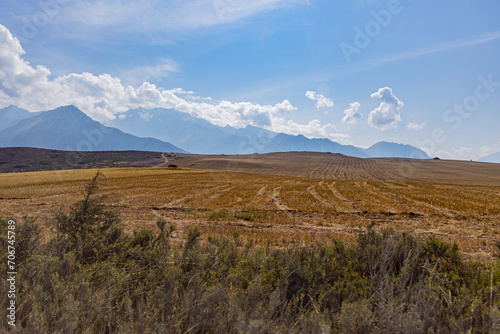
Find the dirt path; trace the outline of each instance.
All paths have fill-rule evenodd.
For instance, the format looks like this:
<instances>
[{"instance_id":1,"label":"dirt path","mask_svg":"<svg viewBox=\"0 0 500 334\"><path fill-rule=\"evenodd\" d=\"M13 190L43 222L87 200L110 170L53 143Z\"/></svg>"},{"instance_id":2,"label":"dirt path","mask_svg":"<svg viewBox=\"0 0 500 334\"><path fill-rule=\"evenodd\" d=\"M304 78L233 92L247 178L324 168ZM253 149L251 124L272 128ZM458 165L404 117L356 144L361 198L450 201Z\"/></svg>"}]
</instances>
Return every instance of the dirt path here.
<instances>
[{"instance_id":1,"label":"dirt path","mask_svg":"<svg viewBox=\"0 0 500 334\"><path fill-rule=\"evenodd\" d=\"M257 193L249 202L248 200L248 205L258 205L262 202L265 204L267 201L268 203L272 201L271 199L266 199L266 197L271 197L267 194L265 194L269 191L267 190L268 186L267 185L263 185L257 192Z\"/></svg>"},{"instance_id":2,"label":"dirt path","mask_svg":"<svg viewBox=\"0 0 500 334\"><path fill-rule=\"evenodd\" d=\"M167 167L169 163L170 163L168 159L165 155L165 153L161 153L161 157L162 157L164 161L165 162L156 166L155 167L155 168L166 167Z\"/></svg>"}]
</instances>

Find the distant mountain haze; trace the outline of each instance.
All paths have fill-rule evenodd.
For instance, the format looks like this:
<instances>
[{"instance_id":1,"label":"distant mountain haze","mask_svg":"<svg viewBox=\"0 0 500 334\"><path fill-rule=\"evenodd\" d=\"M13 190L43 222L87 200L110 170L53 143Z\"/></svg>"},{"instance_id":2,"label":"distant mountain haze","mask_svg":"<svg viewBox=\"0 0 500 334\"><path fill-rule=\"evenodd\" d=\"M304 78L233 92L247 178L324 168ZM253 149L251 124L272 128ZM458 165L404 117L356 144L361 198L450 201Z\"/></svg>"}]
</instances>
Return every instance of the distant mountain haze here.
<instances>
[{"instance_id":1,"label":"distant mountain haze","mask_svg":"<svg viewBox=\"0 0 500 334\"><path fill-rule=\"evenodd\" d=\"M20 121L31 117L39 113L31 113L24 109L12 105L2 109L0 109L0 131L5 129L16 124Z\"/></svg>"},{"instance_id":2,"label":"distant mountain haze","mask_svg":"<svg viewBox=\"0 0 500 334\"><path fill-rule=\"evenodd\" d=\"M384 157L405 158L424 159L428 159L429 157L425 152L421 150L410 145L399 144L381 141L364 150L365 153L371 157Z\"/></svg>"},{"instance_id":3,"label":"distant mountain haze","mask_svg":"<svg viewBox=\"0 0 500 334\"><path fill-rule=\"evenodd\" d=\"M266 149L267 152L262 153L273 152L302 151L339 153L345 155L356 157L365 158L369 157L362 149L349 145L342 145L327 139L309 139L302 135L296 135L296 136L285 134L279 134L270 142Z\"/></svg>"},{"instance_id":4,"label":"distant mountain haze","mask_svg":"<svg viewBox=\"0 0 500 334\"><path fill-rule=\"evenodd\" d=\"M130 150L185 153L187 152L169 143L153 138L140 138L112 127L107 127L91 118L74 106L65 106L50 111L46 111L22 120L11 126L0 131L0 143L10 147L31 147L72 151L97 151Z\"/></svg>"},{"instance_id":5,"label":"distant mountain haze","mask_svg":"<svg viewBox=\"0 0 500 334\"><path fill-rule=\"evenodd\" d=\"M140 108L125 112L115 119L109 122L109 124L126 132L139 136L147 135L167 141L185 149L192 153L205 154L243 154L300 151L328 152L363 158L372 157L384 157L429 158L426 153L412 146L385 142L378 143L366 150L350 145L343 145L327 139L310 139L302 135L279 134L265 129L249 125L244 128L237 129L230 126L220 127L212 124L207 121L176 110L159 108L148 110Z\"/></svg>"},{"instance_id":6,"label":"distant mountain haze","mask_svg":"<svg viewBox=\"0 0 500 334\"><path fill-rule=\"evenodd\" d=\"M482 162L499 163L500 163L500 152L498 152L484 157L478 160L478 161Z\"/></svg>"},{"instance_id":7,"label":"distant mountain haze","mask_svg":"<svg viewBox=\"0 0 500 334\"><path fill-rule=\"evenodd\" d=\"M130 110L125 113L121 114L114 120L106 124L108 124L130 134L143 137L152 137L169 142L192 153L219 153L217 152L210 152L212 147L218 145L228 137L228 134L220 127L214 125L202 119L180 112L174 110L157 108L148 110L141 108Z\"/></svg>"},{"instance_id":8,"label":"distant mountain haze","mask_svg":"<svg viewBox=\"0 0 500 334\"><path fill-rule=\"evenodd\" d=\"M170 109L147 109L139 108L117 115L116 119L111 120L104 125L92 119L74 106L64 106L54 110L37 113L32 113L14 106L11 106L0 110L0 121L3 127L0 131L0 142L9 147L31 147L62 150L85 151L136 150L144 151L210 154L244 154L301 151L336 153L360 158L377 157L394 157L428 159L428 155L421 150L412 146L387 142L379 142L366 149L350 145L343 145L325 138L308 138L303 135L293 135L273 132L265 129L249 125L244 128L236 128L229 126L221 127L183 112Z\"/></svg>"}]
</instances>

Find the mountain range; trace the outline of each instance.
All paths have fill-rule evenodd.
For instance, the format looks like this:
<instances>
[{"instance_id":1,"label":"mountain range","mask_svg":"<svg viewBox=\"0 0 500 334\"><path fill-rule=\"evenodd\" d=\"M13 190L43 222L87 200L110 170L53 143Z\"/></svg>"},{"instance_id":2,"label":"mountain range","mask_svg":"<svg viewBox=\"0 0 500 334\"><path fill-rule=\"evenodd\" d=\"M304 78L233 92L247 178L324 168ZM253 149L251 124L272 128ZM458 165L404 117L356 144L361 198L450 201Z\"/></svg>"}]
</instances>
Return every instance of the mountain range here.
<instances>
[{"instance_id":1,"label":"mountain range","mask_svg":"<svg viewBox=\"0 0 500 334\"><path fill-rule=\"evenodd\" d=\"M376 157L429 158L425 152L412 146L387 142L379 142L366 149L350 145L343 145L327 139L309 138L302 135L292 135L274 132L250 125L244 128L224 127L214 125L207 121L185 113L169 109L134 109L121 114L115 119L103 124L93 120L74 106L66 106L45 112L31 113L14 105L0 110L0 144L9 147L32 147L63 150L85 151L135 150L144 151L210 154L243 154L300 151L328 152L363 158Z\"/></svg>"},{"instance_id":2,"label":"mountain range","mask_svg":"<svg viewBox=\"0 0 500 334\"><path fill-rule=\"evenodd\" d=\"M483 162L498 163L500 163L500 152L496 152L498 153L491 154L487 156L481 158L477 161Z\"/></svg>"},{"instance_id":3,"label":"mountain range","mask_svg":"<svg viewBox=\"0 0 500 334\"><path fill-rule=\"evenodd\" d=\"M26 116L26 112L18 109L20 121L0 131L0 143L7 147L31 147L72 151L95 151L128 150L185 153L187 152L169 143L153 138L141 138L121 131L115 128L105 126L91 118L74 106L65 106L52 110ZM0 110L0 124L4 125L14 121L12 114L13 106Z\"/></svg>"},{"instance_id":4,"label":"mountain range","mask_svg":"<svg viewBox=\"0 0 500 334\"><path fill-rule=\"evenodd\" d=\"M14 125L20 121L34 116L39 113L31 113L24 109L11 105L11 106L4 108L0 110L0 131L1 131Z\"/></svg>"},{"instance_id":5,"label":"mountain range","mask_svg":"<svg viewBox=\"0 0 500 334\"><path fill-rule=\"evenodd\" d=\"M205 154L243 154L302 151L328 152L363 158L374 157L380 157L429 158L426 153L412 146L385 142L378 143L369 148L365 149L350 145L343 145L327 139L308 138L302 135L292 135L281 133L277 133L250 125L244 128L237 129L229 126L221 127L212 124L205 120L175 110L158 108L148 110L139 108L125 112L108 124L129 133L139 136L148 135L171 143L192 153Z\"/></svg>"}]
</instances>

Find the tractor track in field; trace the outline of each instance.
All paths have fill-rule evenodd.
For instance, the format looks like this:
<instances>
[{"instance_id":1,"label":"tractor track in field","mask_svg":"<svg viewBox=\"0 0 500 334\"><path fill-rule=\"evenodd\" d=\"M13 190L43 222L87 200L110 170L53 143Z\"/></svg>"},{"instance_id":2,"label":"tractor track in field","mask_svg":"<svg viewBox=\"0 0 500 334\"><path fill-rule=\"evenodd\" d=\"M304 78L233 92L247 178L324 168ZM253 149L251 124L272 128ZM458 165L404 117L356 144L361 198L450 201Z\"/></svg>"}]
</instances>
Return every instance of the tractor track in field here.
<instances>
[{"instance_id":1,"label":"tractor track in field","mask_svg":"<svg viewBox=\"0 0 500 334\"><path fill-rule=\"evenodd\" d=\"M317 200L325 205L329 207L333 207L337 212L342 212L343 210L338 204L333 201L329 201L324 198L319 194L317 192L315 188L316 185L311 185L311 186L307 188L307 191ZM317 185L322 187L324 183L324 181L320 181Z\"/></svg>"},{"instance_id":2,"label":"tractor track in field","mask_svg":"<svg viewBox=\"0 0 500 334\"><path fill-rule=\"evenodd\" d=\"M181 204L187 200L193 198L210 193L211 193L215 190L217 190L223 188L235 188L229 184L225 184L225 185L220 186L205 190L200 192L192 193L179 199L169 202L165 204L166 207L170 207L177 206Z\"/></svg>"},{"instance_id":3,"label":"tractor track in field","mask_svg":"<svg viewBox=\"0 0 500 334\"><path fill-rule=\"evenodd\" d=\"M313 168L304 173L302 176L317 178L342 179L347 179L370 180L374 181L386 179L388 176L386 172L380 168L376 161L338 155L331 155L323 159Z\"/></svg>"},{"instance_id":4,"label":"tractor track in field","mask_svg":"<svg viewBox=\"0 0 500 334\"><path fill-rule=\"evenodd\" d=\"M391 209L394 209L393 208L385 204L380 201L381 196L376 192L372 191L365 186L365 184L367 185L366 181L354 181L353 184L363 192L375 197L374 201L369 202L363 199L359 200L362 202L367 204L371 204L382 208L386 211L388 212L392 212Z\"/></svg>"},{"instance_id":5,"label":"tractor track in field","mask_svg":"<svg viewBox=\"0 0 500 334\"><path fill-rule=\"evenodd\" d=\"M278 188L274 188L272 194L272 200L274 204L279 210L284 211L290 211L293 210L289 208L286 204L282 203L280 199L280 195L281 187L276 187Z\"/></svg>"},{"instance_id":6,"label":"tractor track in field","mask_svg":"<svg viewBox=\"0 0 500 334\"><path fill-rule=\"evenodd\" d=\"M268 185L263 185L257 192L255 196L248 202L249 206L256 204L259 204L259 202L264 201L264 202L266 201L265 198L269 195L266 195ZM273 200L271 199L267 200L269 201Z\"/></svg>"},{"instance_id":7,"label":"tractor track in field","mask_svg":"<svg viewBox=\"0 0 500 334\"><path fill-rule=\"evenodd\" d=\"M450 209L440 206L435 205L430 203L413 198L405 194L399 194L395 193L394 194L392 190L388 190L389 193L393 193L392 197L393 196L400 198L405 201L410 208L411 206L413 211L419 211L428 215L430 214L433 215L443 216L451 218L455 217L460 216L460 214ZM411 188L416 189L418 188L412 185L406 185ZM428 209L431 212L426 212L421 209L424 208ZM396 185L395 187L405 188L405 186ZM390 187L394 189L394 186Z\"/></svg>"},{"instance_id":8,"label":"tractor track in field","mask_svg":"<svg viewBox=\"0 0 500 334\"><path fill-rule=\"evenodd\" d=\"M328 184L327 186L328 188L337 199L343 204L338 206L344 206L344 208L340 211L355 212L356 212L352 201L351 201L342 195L339 190L335 188L335 186L336 182L334 180L333 182Z\"/></svg>"},{"instance_id":9,"label":"tractor track in field","mask_svg":"<svg viewBox=\"0 0 500 334\"><path fill-rule=\"evenodd\" d=\"M384 200L388 202L388 205L380 203L378 204L385 207L391 212L412 212L411 207L403 201L396 199L389 195L384 191L377 188L371 185L366 181L362 181L355 184L362 188L370 194L376 198ZM423 211L418 211L417 214L423 214Z\"/></svg>"},{"instance_id":10,"label":"tractor track in field","mask_svg":"<svg viewBox=\"0 0 500 334\"><path fill-rule=\"evenodd\" d=\"M215 194L209 196L209 197L199 200L193 202L190 204L198 204L210 201L215 199L219 197L219 196L232 190L239 186L240 185L233 185L235 186L231 186L227 187L224 189L215 193ZM213 190L212 191L213 193Z\"/></svg>"}]
</instances>

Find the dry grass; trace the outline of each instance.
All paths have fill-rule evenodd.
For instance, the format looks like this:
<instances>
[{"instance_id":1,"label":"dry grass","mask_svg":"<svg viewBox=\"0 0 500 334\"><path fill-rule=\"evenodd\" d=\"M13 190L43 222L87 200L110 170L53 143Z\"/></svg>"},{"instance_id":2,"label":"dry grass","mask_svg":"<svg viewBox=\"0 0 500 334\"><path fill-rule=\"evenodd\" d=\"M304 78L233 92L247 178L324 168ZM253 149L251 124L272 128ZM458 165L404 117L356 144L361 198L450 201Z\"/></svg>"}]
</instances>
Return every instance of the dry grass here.
<instances>
[{"instance_id":1,"label":"dry grass","mask_svg":"<svg viewBox=\"0 0 500 334\"><path fill-rule=\"evenodd\" d=\"M121 213L126 229L131 230L146 227L153 227L157 217L164 217L177 226L176 238L180 238L188 227L197 226L208 234L231 235L236 231L241 232L241 238L263 244L283 245L287 240L308 243L330 236L339 236L346 240L353 240L359 230L373 221L380 227L389 227L423 236L434 234L447 241L457 241L464 251L472 256L491 257L493 244L500 236L500 186L472 186L419 183L338 180L272 175L253 174L223 171L191 170L171 170L159 168L133 169L133 168L101 170L106 179L101 188L102 192L111 196L110 203ZM53 210L76 202L81 196L84 184L95 175L95 170L58 171L4 174L0 174L0 216L9 216L19 218L23 215L49 216ZM218 216L218 210L225 210L226 214Z\"/></svg>"}]
</instances>

